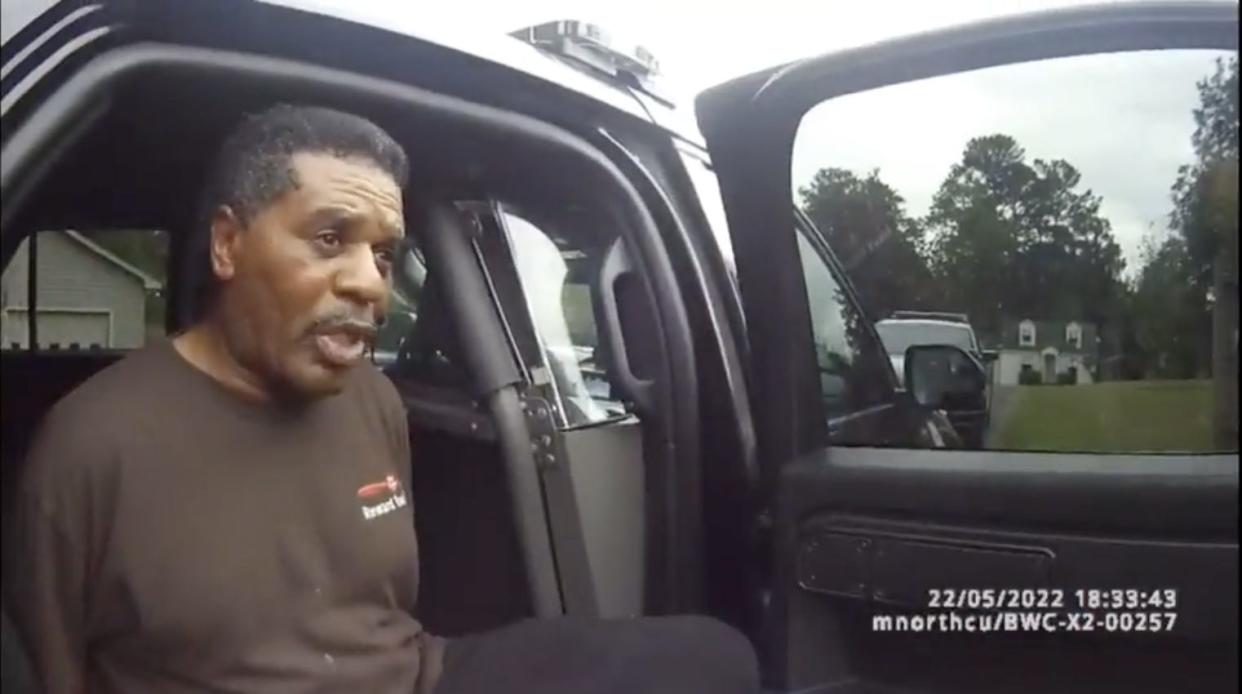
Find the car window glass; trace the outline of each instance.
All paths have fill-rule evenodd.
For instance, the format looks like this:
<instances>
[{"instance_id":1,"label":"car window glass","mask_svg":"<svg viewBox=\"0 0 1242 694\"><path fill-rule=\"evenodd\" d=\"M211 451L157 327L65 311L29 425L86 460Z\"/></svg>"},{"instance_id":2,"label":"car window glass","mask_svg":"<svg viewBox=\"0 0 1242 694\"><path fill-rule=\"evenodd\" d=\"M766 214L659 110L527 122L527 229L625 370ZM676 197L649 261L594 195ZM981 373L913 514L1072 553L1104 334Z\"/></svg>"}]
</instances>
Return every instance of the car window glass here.
<instances>
[{"instance_id":1,"label":"car window glass","mask_svg":"<svg viewBox=\"0 0 1242 694\"><path fill-rule=\"evenodd\" d=\"M412 245L404 251L394 269L392 292L384 323L378 331L371 357L373 362L391 376L423 385L465 391L469 385L469 375L460 356L460 347L451 325L442 284L435 272L429 269L421 252Z\"/></svg>"},{"instance_id":2,"label":"car window glass","mask_svg":"<svg viewBox=\"0 0 1242 694\"><path fill-rule=\"evenodd\" d=\"M810 307L816 362L825 412L830 419L853 414L874 406L887 403L891 399L889 369L883 361L880 346L874 343L863 315L852 303L848 293L809 240L798 233L798 249Z\"/></svg>"},{"instance_id":3,"label":"car window glass","mask_svg":"<svg viewBox=\"0 0 1242 694\"><path fill-rule=\"evenodd\" d=\"M792 173L794 202L822 233L854 287L869 321L875 321L897 368L911 345L955 344L978 357L978 392L956 392L939 403L966 443L992 449L1079 452L1220 452L1237 450L1238 287L1237 282L1238 60L1236 50L1157 50L1068 57L1002 66L906 83L829 99L808 112L797 131ZM957 340L948 331L896 316L904 312L953 314L974 336Z\"/></svg>"},{"instance_id":4,"label":"car window glass","mask_svg":"<svg viewBox=\"0 0 1242 694\"><path fill-rule=\"evenodd\" d=\"M377 334L371 357L374 364L383 367L396 363L402 345L414 332L418 319L418 299L425 292L428 274L424 259L418 249L408 248L401 253L392 273L393 281L388 310Z\"/></svg>"},{"instance_id":5,"label":"car window glass","mask_svg":"<svg viewBox=\"0 0 1242 694\"><path fill-rule=\"evenodd\" d=\"M4 270L0 286L0 341L5 351L30 350L33 331L36 351L124 351L140 348L151 339L164 336L166 323L165 290L168 249L168 234L155 230L120 230L86 231L42 231L22 241ZM33 302L29 300L30 277L33 270L36 289Z\"/></svg>"},{"instance_id":6,"label":"car window glass","mask_svg":"<svg viewBox=\"0 0 1242 694\"><path fill-rule=\"evenodd\" d=\"M627 416L627 409L613 387L598 349L599 339L593 308L592 271L601 250L558 236L551 235L527 219L505 208L502 213L505 231L533 325L549 368L566 425L571 427L596 423Z\"/></svg>"},{"instance_id":7,"label":"car window glass","mask_svg":"<svg viewBox=\"0 0 1242 694\"><path fill-rule=\"evenodd\" d=\"M910 346L918 344L946 344L956 346L966 350L975 350L971 331L964 326L938 324L915 320L890 320L878 322L876 327L888 353L895 356L904 354Z\"/></svg>"}]
</instances>

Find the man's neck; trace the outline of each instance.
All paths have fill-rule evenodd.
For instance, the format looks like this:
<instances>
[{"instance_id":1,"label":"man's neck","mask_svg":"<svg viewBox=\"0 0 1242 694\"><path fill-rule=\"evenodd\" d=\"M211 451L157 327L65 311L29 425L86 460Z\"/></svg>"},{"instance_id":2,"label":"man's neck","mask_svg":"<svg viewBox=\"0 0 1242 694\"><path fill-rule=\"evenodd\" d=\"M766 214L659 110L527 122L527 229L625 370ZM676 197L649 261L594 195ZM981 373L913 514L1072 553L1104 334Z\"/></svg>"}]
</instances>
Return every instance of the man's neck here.
<instances>
[{"instance_id":1,"label":"man's neck","mask_svg":"<svg viewBox=\"0 0 1242 694\"><path fill-rule=\"evenodd\" d=\"M271 401L272 397L268 388L258 376L243 366L233 353L219 328L207 319L172 339L172 345L179 355L195 368L203 372L229 390L248 400L263 402Z\"/></svg>"}]
</instances>

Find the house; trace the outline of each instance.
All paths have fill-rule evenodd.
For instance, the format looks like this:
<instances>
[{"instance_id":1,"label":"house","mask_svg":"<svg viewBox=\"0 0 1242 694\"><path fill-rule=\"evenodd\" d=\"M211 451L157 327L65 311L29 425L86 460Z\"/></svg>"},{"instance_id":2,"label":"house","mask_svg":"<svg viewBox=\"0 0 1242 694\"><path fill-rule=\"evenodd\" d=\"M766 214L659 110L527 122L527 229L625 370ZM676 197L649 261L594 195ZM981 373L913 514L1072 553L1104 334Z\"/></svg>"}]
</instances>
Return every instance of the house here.
<instances>
[{"instance_id":1,"label":"house","mask_svg":"<svg viewBox=\"0 0 1242 694\"><path fill-rule=\"evenodd\" d=\"M1022 318L1004 320L1002 327L1001 342L997 347L998 357L993 372L993 382L998 385L1017 385L1027 382L1057 383L1059 378L1074 378L1074 383L1082 384L1093 383L1099 363L1100 337L1096 324L1076 320L1054 321ZM1023 371L1034 372L1024 380Z\"/></svg>"},{"instance_id":2,"label":"house","mask_svg":"<svg viewBox=\"0 0 1242 694\"><path fill-rule=\"evenodd\" d=\"M83 235L72 231L38 233L36 244L36 310L38 347L42 349L133 349L142 346L146 339L146 301L148 292L157 292L161 286L158 281ZM26 348L28 339L28 311L29 243L23 240L0 279L0 344L5 349Z\"/></svg>"}]
</instances>

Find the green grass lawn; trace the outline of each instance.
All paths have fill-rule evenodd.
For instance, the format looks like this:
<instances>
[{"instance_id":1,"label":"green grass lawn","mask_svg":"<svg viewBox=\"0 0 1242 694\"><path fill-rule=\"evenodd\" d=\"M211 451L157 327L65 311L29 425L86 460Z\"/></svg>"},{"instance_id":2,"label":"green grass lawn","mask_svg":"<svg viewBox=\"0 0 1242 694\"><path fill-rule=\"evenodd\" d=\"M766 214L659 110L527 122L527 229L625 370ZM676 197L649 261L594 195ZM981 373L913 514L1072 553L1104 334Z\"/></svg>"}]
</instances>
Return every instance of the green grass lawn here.
<instances>
[{"instance_id":1,"label":"green grass lawn","mask_svg":"<svg viewBox=\"0 0 1242 694\"><path fill-rule=\"evenodd\" d=\"M991 447L996 449L1097 452L1133 452L1212 451L1212 382L1208 380L1114 382L1075 386L1019 386L1014 393L1014 405Z\"/></svg>"}]
</instances>

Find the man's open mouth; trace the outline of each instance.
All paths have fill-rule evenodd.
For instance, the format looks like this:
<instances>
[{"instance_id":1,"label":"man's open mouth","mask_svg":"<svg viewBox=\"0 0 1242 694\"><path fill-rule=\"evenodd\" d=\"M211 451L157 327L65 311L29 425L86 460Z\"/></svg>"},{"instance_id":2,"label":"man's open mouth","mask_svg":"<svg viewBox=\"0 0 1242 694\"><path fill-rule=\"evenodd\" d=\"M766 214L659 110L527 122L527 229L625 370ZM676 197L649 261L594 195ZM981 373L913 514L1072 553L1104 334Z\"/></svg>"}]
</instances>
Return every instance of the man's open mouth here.
<instances>
[{"instance_id":1,"label":"man's open mouth","mask_svg":"<svg viewBox=\"0 0 1242 694\"><path fill-rule=\"evenodd\" d=\"M357 324L330 326L315 333L314 343L321 357L330 364L342 367L350 366L361 359L369 342L373 339L375 332L373 327Z\"/></svg>"},{"instance_id":2,"label":"man's open mouth","mask_svg":"<svg viewBox=\"0 0 1242 694\"><path fill-rule=\"evenodd\" d=\"M340 366L349 366L361 358L365 349L365 342L361 339L346 333L326 333L316 335L315 342L317 348L323 358L330 363Z\"/></svg>"}]
</instances>

